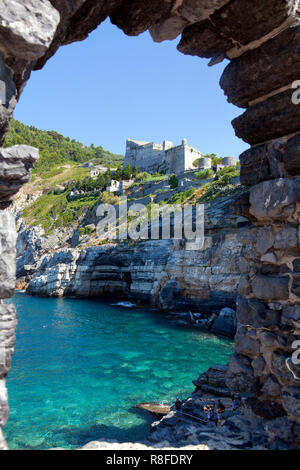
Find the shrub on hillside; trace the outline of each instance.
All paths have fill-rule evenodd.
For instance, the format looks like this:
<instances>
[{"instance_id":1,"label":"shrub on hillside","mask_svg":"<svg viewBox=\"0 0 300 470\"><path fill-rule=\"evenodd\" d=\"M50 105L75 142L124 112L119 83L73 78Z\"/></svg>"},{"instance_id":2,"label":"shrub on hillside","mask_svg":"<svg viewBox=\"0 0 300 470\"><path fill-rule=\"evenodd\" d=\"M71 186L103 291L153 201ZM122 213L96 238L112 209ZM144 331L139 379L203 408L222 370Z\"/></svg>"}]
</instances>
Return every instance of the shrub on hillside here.
<instances>
[{"instance_id":1,"label":"shrub on hillside","mask_svg":"<svg viewBox=\"0 0 300 470\"><path fill-rule=\"evenodd\" d=\"M200 180L205 179L209 179L214 177L214 171L211 169L205 169L207 170L202 170L198 172L195 173L195 175L196 179Z\"/></svg>"},{"instance_id":2,"label":"shrub on hillside","mask_svg":"<svg viewBox=\"0 0 300 470\"><path fill-rule=\"evenodd\" d=\"M115 195L114 193L110 193L106 191L102 192L99 200L104 204L108 204L115 205L119 203L119 196Z\"/></svg>"},{"instance_id":3,"label":"shrub on hillside","mask_svg":"<svg viewBox=\"0 0 300 470\"><path fill-rule=\"evenodd\" d=\"M168 182L171 188L172 189L174 189L178 188L179 180L178 182L178 177L174 174L170 176Z\"/></svg>"}]
</instances>

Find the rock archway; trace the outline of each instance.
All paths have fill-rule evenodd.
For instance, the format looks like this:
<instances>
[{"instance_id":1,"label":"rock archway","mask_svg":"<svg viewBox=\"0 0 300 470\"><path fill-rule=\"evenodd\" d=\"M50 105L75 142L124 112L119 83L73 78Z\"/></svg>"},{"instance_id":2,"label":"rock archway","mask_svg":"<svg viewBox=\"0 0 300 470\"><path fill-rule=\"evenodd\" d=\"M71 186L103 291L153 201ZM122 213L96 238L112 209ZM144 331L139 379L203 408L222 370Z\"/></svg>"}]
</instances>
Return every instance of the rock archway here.
<instances>
[{"instance_id":1,"label":"rock archway","mask_svg":"<svg viewBox=\"0 0 300 470\"><path fill-rule=\"evenodd\" d=\"M231 61L225 70L220 83L229 101L246 110L233 123L236 134L250 144L250 148L240 156L242 184L249 185L249 192L236 201L236 211L249 219L254 224L239 234L244 244L243 256L240 261L241 276L237 312L239 326L235 341L237 349L230 362L227 379L232 390L251 393L247 404L253 413L268 415L274 435L280 430L282 440L295 444L300 434L300 366L292 361L296 339L300 339L300 105L300 82L296 83L300 78L300 0L139 0L1 0L0 16L0 139L2 143L15 106L32 71L41 68L60 46L83 39L107 17L127 34L135 36L149 29L154 41L173 39L182 34L178 49L183 53L211 59L211 65L227 58ZM6 210L13 196L30 177L30 170L38 156L35 149L23 145L0 151L0 299L12 297L15 281L15 230L13 218ZM0 303L0 428L8 420L8 408L5 381L10 365L15 339L16 317L14 306ZM0 435L0 448L6 448L6 444Z\"/></svg>"}]
</instances>

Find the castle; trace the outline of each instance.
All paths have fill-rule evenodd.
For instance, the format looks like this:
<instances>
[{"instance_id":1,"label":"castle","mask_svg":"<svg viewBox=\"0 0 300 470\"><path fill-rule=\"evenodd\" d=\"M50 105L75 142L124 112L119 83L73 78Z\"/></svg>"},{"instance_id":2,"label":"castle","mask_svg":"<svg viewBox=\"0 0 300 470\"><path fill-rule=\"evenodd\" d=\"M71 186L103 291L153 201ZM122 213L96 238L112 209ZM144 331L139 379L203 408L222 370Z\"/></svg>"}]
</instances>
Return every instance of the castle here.
<instances>
[{"instance_id":1,"label":"castle","mask_svg":"<svg viewBox=\"0 0 300 470\"><path fill-rule=\"evenodd\" d=\"M150 173L161 172L165 172L168 174L179 174L189 170L195 170L194 162L198 159L202 157L201 153L188 145L186 139L182 140L181 146L174 146L172 142L166 141L162 144L152 143L127 139L126 146L126 151L124 163L124 169L129 163L132 167L136 166L139 172L146 171Z\"/></svg>"}]
</instances>

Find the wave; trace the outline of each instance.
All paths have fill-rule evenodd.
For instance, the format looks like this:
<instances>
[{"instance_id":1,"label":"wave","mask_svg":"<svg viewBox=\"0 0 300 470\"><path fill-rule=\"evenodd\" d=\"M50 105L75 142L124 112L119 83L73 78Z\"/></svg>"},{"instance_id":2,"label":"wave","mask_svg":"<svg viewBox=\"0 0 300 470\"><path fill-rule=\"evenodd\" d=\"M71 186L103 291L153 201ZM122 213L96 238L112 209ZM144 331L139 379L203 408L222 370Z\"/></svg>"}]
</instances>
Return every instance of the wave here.
<instances>
[{"instance_id":1,"label":"wave","mask_svg":"<svg viewBox=\"0 0 300 470\"><path fill-rule=\"evenodd\" d=\"M126 308L132 308L136 306L137 305L127 301L121 301L113 304L110 305L114 306L118 306Z\"/></svg>"}]
</instances>

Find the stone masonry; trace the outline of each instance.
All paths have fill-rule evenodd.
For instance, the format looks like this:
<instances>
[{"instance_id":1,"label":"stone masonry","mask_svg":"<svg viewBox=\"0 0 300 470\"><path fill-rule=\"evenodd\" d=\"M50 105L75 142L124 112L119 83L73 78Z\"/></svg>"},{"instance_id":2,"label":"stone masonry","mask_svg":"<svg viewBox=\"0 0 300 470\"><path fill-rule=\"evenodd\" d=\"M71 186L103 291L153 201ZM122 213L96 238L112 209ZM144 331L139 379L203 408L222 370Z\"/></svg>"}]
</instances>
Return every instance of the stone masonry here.
<instances>
[{"instance_id":1,"label":"stone masonry","mask_svg":"<svg viewBox=\"0 0 300 470\"><path fill-rule=\"evenodd\" d=\"M300 79L299 39L300 33L300 0L185 0L96 0L1 0L0 17L0 138L2 143L15 105L33 69L40 69L61 45L84 39L107 17L128 35L135 36L149 29L154 41L173 39L180 35L179 51L185 54L211 59L211 65L226 58L230 60L221 79L221 85L230 102L244 109L244 113L232 122L237 135L250 144L250 149L241 156L241 179L243 184L250 186L249 193L237 200L236 210L251 221L253 226L240 234L244 246L240 269L242 273L237 315L239 324L236 339L236 352L230 362L227 381L232 390L249 392L249 405L254 413L266 412L273 434L294 448L299 444L300 398L299 365L295 361L294 341L300 339L300 251L299 246L300 182L300 108L295 87ZM15 316L12 307L1 305L0 320L1 357L0 364L0 425L4 424L8 415L4 381L8 371L14 340ZM8 156L0 157L0 193L1 209L8 205L12 195L25 180L22 171L29 172L33 160L19 159L18 151L11 149ZM10 297L13 289L14 227L9 215L1 213L0 276L2 288L0 298Z\"/></svg>"}]
</instances>

